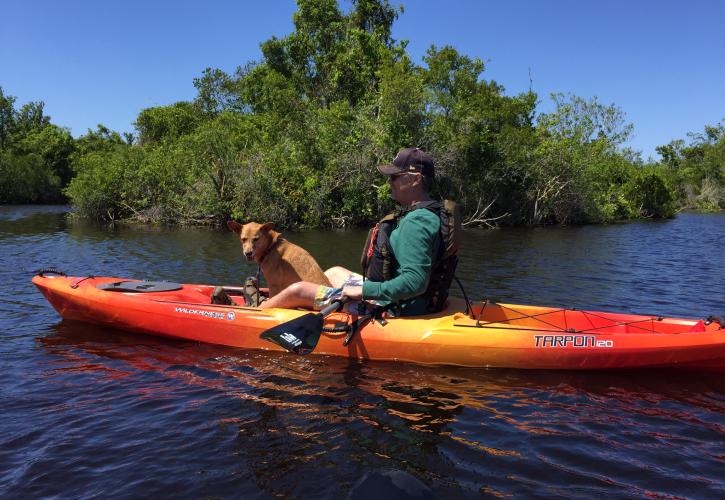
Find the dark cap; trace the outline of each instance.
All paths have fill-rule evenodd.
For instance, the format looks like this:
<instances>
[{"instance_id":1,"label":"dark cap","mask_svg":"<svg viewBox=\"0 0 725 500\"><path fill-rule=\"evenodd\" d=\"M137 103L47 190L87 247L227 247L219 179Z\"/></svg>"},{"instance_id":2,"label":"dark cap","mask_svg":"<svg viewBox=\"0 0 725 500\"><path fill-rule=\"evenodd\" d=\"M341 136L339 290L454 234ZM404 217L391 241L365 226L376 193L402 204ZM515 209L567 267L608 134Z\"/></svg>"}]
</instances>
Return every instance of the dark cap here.
<instances>
[{"instance_id":1,"label":"dark cap","mask_svg":"<svg viewBox=\"0 0 725 500\"><path fill-rule=\"evenodd\" d=\"M393 175L410 172L418 172L427 177L434 177L435 173L433 161L430 155L418 148L407 148L400 151L390 165L382 165L377 167L380 172L386 175Z\"/></svg>"}]
</instances>

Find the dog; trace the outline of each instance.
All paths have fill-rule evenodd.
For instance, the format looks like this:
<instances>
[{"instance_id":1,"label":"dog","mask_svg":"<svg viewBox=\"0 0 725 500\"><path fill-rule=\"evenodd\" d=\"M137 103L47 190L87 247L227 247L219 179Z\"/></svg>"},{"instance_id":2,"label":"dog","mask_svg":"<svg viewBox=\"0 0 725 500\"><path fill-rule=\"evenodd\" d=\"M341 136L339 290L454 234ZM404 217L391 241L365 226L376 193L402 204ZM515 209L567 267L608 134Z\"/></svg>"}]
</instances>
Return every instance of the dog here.
<instances>
[{"instance_id":1,"label":"dog","mask_svg":"<svg viewBox=\"0 0 725 500\"><path fill-rule=\"evenodd\" d=\"M233 221L228 221L227 225L229 229L238 235L241 241L243 254L246 259L257 263L266 279L269 287L269 297L273 297L288 286L296 282L305 281L328 286L332 286L317 262L307 251L281 237L281 233L275 231L273 223L260 224L255 222L250 222L243 225Z\"/></svg>"}]
</instances>

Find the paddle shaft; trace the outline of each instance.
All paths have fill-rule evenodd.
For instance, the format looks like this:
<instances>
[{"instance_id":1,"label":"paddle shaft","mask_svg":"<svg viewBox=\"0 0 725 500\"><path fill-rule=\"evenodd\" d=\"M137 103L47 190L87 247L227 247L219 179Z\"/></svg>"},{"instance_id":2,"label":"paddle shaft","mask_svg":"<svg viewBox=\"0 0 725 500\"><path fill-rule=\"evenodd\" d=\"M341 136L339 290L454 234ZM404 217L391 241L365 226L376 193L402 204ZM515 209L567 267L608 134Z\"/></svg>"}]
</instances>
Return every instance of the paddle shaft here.
<instances>
[{"instance_id":1,"label":"paddle shaft","mask_svg":"<svg viewBox=\"0 0 725 500\"><path fill-rule=\"evenodd\" d=\"M322 309L318 314L323 318L327 316L332 313L340 310L344 304L344 301L340 299L337 299L332 301L329 305Z\"/></svg>"}]
</instances>

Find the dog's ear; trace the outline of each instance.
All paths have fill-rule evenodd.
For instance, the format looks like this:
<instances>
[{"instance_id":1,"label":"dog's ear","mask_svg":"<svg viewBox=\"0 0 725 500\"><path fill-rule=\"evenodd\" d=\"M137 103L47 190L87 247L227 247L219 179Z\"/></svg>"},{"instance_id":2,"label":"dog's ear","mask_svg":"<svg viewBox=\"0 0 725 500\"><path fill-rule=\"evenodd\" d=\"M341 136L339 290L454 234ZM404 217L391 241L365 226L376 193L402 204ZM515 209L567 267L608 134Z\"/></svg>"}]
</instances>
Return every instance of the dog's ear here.
<instances>
[{"instance_id":1,"label":"dog's ear","mask_svg":"<svg viewBox=\"0 0 725 500\"><path fill-rule=\"evenodd\" d=\"M232 231L238 235L241 233L242 225L232 220L228 220L230 221L227 221L227 227Z\"/></svg>"},{"instance_id":2,"label":"dog's ear","mask_svg":"<svg viewBox=\"0 0 725 500\"><path fill-rule=\"evenodd\" d=\"M271 238L271 244L276 243L278 239L282 234L274 230L275 224L270 222L264 224L260 227L260 231L266 232Z\"/></svg>"}]
</instances>

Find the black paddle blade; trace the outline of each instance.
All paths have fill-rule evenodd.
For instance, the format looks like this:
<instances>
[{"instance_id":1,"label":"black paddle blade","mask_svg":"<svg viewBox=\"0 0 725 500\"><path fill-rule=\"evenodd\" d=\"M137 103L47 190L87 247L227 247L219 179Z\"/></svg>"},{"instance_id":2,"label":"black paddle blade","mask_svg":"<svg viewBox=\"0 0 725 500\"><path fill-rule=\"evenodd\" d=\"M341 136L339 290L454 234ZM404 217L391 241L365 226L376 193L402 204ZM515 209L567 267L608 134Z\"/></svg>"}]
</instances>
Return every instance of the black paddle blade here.
<instances>
[{"instance_id":1,"label":"black paddle blade","mask_svg":"<svg viewBox=\"0 0 725 500\"><path fill-rule=\"evenodd\" d=\"M265 331L260 334L260 338L276 343L289 351L299 355L304 355L313 351L317 344L323 327L323 317L320 313L312 314L314 313L306 314L288 322L278 325Z\"/></svg>"}]
</instances>

